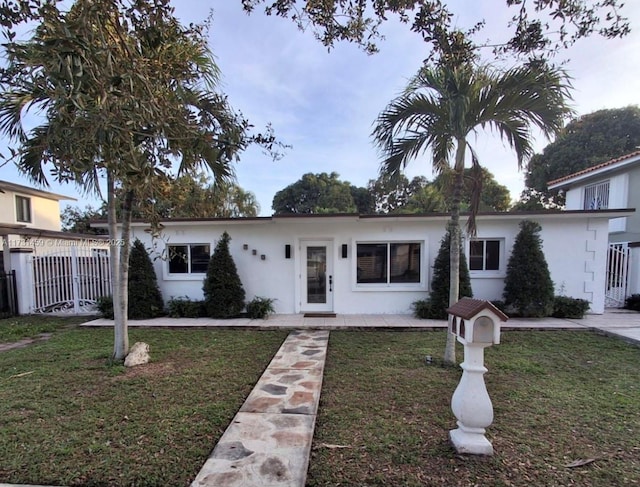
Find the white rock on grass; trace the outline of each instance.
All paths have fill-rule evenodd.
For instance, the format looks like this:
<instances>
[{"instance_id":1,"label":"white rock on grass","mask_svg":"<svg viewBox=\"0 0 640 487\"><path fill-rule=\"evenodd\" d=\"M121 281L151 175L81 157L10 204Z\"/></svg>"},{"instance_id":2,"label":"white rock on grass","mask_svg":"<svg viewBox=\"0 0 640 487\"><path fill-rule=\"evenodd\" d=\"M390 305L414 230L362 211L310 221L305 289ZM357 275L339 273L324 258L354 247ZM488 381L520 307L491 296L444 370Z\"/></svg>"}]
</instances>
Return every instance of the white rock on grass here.
<instances>
[{"instance_id":1,"label":"white rock on grass","mask_svg":"<svg viewBox=\"0 0 640 487\"><path fill-rule=\"evenodd\" d=\"M136 342L131 348L128 354L125 359L124 364L127 367L131 367L148 363L150 359L149 350L149 345L143 342Z\"/></svg>"}]
</instances>

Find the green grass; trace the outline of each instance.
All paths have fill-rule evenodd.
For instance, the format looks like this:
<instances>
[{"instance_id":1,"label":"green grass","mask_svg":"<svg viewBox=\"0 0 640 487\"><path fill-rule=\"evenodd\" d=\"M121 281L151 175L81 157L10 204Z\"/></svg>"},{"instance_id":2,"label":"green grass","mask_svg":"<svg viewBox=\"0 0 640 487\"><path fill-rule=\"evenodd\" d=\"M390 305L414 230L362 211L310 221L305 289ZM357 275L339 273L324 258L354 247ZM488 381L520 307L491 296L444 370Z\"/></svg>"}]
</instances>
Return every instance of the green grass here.
<instances>
[{"instance_id":1,"label":"green grass","mask_svg":"<svg viewBox=\"0 0 640 487\"><path fill-rule=\"evenodd\" d=\"M380 333L332 332L308 478L308 486L567 486L623 486L640 484L640 349L614 339L587 332L542 332L509 332L502 335L503 344L486 349L486 384L494 406L494 422L486 432L496 451L493 457L465 457L457 454L449 444L448 431L456 427L449 401L461 375L461 369L424 364L424 356L442 357L445 332ZM595 462L576 468L567 467L573 460L596 458ZM457 346L461 360L462 347Z\"/></svg>"},{"instance_id":2,"label":"green grass","mask_svg":"<svg viewBox=\"0 0 640 487\"><path fill-rule=\"evenodd\" d=\"M9 318L0 319L0 343L15 342L25 338L34 338L43 333L53 333L63 328L80 324L92 319L92 317L58 317L46 315L26 315Z\"/></svg>"},{"instance_id":3,"label":"green grass","mask_svg":"<svg viewBox=\"0 0 640 487\"><path fill-rule=\"evenodd\" d=\"M150 344L152 363L131 369L108 364L113 342L112 329L68 329L57 333L48 341L0 354L0 482L77 486L184 486L189 485L285 337L287 332L261 331L130 329L130 342L144 341Z\"/></svg>"}]
</instances>

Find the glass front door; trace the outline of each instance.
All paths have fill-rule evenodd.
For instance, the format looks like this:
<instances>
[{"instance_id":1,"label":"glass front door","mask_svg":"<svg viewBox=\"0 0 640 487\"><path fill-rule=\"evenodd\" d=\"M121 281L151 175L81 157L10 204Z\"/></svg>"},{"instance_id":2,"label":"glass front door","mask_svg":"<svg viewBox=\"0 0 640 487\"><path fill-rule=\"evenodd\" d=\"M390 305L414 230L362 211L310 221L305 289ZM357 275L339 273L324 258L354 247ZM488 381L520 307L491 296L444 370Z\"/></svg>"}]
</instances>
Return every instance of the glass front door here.
<instances>
[{"instance_id":1,"label":"glass front door","mask_svg":"<svg viewBox=\"0 0 640 487\"><path fill-rule=\"evenodd\" d=\"M302 265L303 270L301 278L302 282L302 311L310 311L329 312L333 311L333 280L331 242L319 241L309 241L302 243L301 249Z\"/></svg>"}]
</instances>

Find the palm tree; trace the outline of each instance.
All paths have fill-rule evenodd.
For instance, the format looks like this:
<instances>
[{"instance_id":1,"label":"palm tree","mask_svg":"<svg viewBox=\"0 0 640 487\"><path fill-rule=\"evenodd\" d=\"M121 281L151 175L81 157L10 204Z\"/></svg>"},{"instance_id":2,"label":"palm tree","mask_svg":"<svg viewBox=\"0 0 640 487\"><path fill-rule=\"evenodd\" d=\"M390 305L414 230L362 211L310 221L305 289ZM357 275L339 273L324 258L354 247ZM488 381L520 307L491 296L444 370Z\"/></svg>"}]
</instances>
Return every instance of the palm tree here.
<instances>
[{"instance_id":1,"label":"palm tree","mask_svg":"<svg viewBox=\"0 0 640 487\"><path fill-rule=\"evenodd\" d=\"M100 192L100 179L106 177L111 251L115 323L114 358L121 359L128 353L127 315L127 282L131 212L134 199L154 197L158 183L173 179L173 167L178 166L177 173L191 175L201 168L211 171L217 184L226 182L233 177L232 163L238 153L253 141L269 143L269 137L247 135L248 123L232 111L223 96L214 92L218 76L217 68L206 45L204 32L200 26L182 27L167 2L112 0L77 0L66 13L53 4L41 12L43 16L31 39L25 43L11 42L6 45L8 64L1 72L0 130L14 142L18 167L36 183L47 184L45 167L49 165L55 180L73 182L90 192ZM121 248L116 246L116 187L122 192ZM35 128L24 129L35 122Z\"/></svg>"},{"instance_id":2,"label":"palm tree","mask_svg":"<svg viewBox=\"0 0 640 487\"><path fill-rule=\"evenodd\" d=\"M438 173L450 168L455 172L451 208L450 287L449 304L457 303L459 287L460 206L467 147L471 156L471 167L477 174L481 174L479 161L476 153L468 140L468 136L484 128L495 130L516 153L519 169L533 153L532 128L538 128L548 138L560 131L564 119L570 112L567 103L570 85L563 71L538 64L532 64L501 71L467 62L462 63L444 62L434 67L424 66L409 83L404 92L390 103L377 118L373 133L374 140L383 157L380 170L381 174L398 175L410 161L425 152L430 151L434 171ZM475 234L475 220L481 187L477 180L467 227L469 234ZM455 363L455 339L449 332L444 359L446 363ZM450 161L453 154L453 163L451 168Z\"/></svg>"}]
</instances>

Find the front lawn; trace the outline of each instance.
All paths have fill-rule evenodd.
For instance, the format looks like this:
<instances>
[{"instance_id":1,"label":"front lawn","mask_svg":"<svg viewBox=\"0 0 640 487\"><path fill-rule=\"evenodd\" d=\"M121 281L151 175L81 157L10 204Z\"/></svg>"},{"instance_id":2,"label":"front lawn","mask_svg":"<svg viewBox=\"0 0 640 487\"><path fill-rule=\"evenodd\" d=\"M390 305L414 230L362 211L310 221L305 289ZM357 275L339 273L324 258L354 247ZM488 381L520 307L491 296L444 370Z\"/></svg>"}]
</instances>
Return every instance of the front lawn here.
<instances>
[{"instance_id":1,"label":"front lawn","mask_svg":"<svg viewBox=\"0 0 640 487\"><path fill-rule=\"evenodd\" d=\"M34 338L43 333L52 333L66 327L70 327L88 321L92 317L80 317L76 316L65 317L45 315L24 315L4 319L0 319L0 343L15 342L27 338Z\"/></svg>"},{"instance_id":2,"label":"front lawn","mask_svg":"<svg viewBox=\"0 0 640 487\"><path fill-rule=\"evenodd\" d=\"M130 369L108 363L113 344L113 329L71 329L58 332L50 340L0 354L0 482L74 486L188 486L288 333L277 331L259 331L130 329L130 342L144 341L150 344L152 360L150 364Z\"/></svg>"},{"instance_id":3,"label":"front lawn","mask_svg":"<svg viewBox=\"0 0 640 487\"><path fill-rule=\"evenodd\" d=\"M640 349L611 338L584 331L547 331L543 332L507 332L502 335L502 344L487 349L485 381L494 406L495 420L486 432L495 449L494 457L468 457L456 454L448 442L448 431L457 426L449 402L461 375L461 369L425 364L424 356L442 357L445 332L369 333L332 332L308 478L308 486L582 486L640 486ZM587 464L581 466L570 466L581 460ZM463 347L458 346L460 361Z\"/></svg>"}]
</instances>

